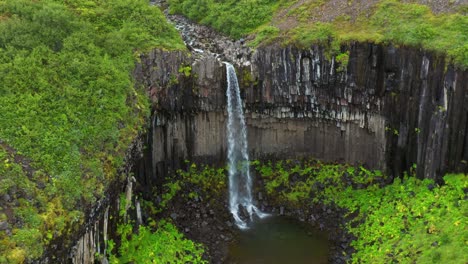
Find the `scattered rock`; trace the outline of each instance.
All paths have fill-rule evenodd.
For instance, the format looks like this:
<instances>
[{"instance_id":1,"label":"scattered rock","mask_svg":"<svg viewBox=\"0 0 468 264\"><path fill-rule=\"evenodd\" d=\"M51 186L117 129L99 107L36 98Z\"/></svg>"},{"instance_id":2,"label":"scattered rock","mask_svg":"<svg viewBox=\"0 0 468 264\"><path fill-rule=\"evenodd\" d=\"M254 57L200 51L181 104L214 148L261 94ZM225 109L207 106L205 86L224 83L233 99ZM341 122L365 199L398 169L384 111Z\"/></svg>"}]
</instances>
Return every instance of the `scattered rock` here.
<instances>
[{"instance_id":1,"label":"scattered rock","mask_svg":"<svg viewBox=\"0 0 468 264\"><path fill-rule=\"evenodd\" d=\"M176 220L178 216L176 213L171 213L170 216L173 220Z\"/></svg>"},{"instance_id":2,"label":"scattered rock","mask_svg":"<svg viewBox=\"0 0 468 264\"><path fill-rule=\"evenodd\" d=\"M8 222L6 221L1 221L0 224L0 230L7 230L8 228Z\"/></svg>"},{"instance_id":3,"label":"scattered rock","mask_svg":"<svg viewBox=\"0 0 468 264\"><path fill-rule=\"evenodd\" d=\"M109 262L105 256L103 256L100 261L101 263L102 264L109 264Z\"/></svg>"},{"instance_id":4,"label":"scattered rock","mask_svg":"<svg viewBox=\"0 0 468 264\"><path fill-rule=\"evenodd\" d=\"M310 221L315 222L316 220L315 216L313 215L310 216Z\"/></svg>"},{"instance_id":5,"label":"scattered rock","mask_svg":"<svg viewBox=\"0 0 468 264\"><path fill-rule=\"evenodd\" d=\"M250 60L254 51L245 45L244 46L245 40L241 39L238 41L234 41L227 37L220 34L209 27L193 23L185 17L178 15L169 15L166 9L166 16L175 26L182 35L182 37L187 47L195 58L196 60L200 60L206 57L213 57L222 61L228 61L239 66L250 66Z\"/></svg>"},{"instance_id":6,"label":"scattered rock","mask_svg":"<svg viewBox=\"0 0 468 264\"><path fill-rule=\"evenodd\" d=\"M10 202L11 200L11 199L10 195L6 194L3 196L3 200L6 202Z\"/></svg>"}]
</instances>

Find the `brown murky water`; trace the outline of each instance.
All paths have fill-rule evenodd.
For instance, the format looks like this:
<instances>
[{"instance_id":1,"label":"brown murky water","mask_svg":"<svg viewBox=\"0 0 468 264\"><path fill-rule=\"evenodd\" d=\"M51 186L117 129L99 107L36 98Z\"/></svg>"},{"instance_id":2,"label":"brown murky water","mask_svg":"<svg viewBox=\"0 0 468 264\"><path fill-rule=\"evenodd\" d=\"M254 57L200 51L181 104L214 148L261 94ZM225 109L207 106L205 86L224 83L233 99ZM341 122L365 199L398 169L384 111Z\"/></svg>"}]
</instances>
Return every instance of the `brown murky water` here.
<instances>
[{"instance_id":1,"label":"brown murky water","mask_svg":"<svg viewBox=\"0 0 468 264\"><path fill-rule=\"evenodd\" d=\"M314 229L306 224L293 219L282 217L268 217L257 222L248 230L240 231L239 236L236 243L230 246L228 263L249 264L317 264L327 263L329 251L329 244L327 238L327 234Z\"/></svg>"}]
</instances>

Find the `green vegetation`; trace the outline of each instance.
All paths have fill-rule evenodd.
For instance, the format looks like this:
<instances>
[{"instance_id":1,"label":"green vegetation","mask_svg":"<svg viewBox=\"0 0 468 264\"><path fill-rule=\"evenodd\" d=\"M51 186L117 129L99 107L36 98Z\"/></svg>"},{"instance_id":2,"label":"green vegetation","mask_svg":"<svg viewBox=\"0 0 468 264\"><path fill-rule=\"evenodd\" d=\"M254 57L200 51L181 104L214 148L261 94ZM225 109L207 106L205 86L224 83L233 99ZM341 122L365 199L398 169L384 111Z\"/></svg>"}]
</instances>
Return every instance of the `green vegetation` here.
<instances>
[{"instance_id":1,"label":"green vegetation","mask_svg":"<svg viewBox=\"0 0 468 264\"><path fill-rule=\"evenodd\" d=\"M258 28L254 33L256 35L255 39L251 42L250 41L249 46L255 47L260 45L261 44L265 45L269 44L275 40L279 35L280 31L280 29L274 26L266 25Z\"/></svg>"},{"instance_id":2,"label":"green vegetation","mask_svg":"<svg viewBox=\"0 0 468 264\"><path fill-rule=\"evenodd\" d=\"M347 52L341 53L336 56L336 61L338 64L339 65L337 69L339 71L345 71L349 61L349 51Z\"/></svg>"},{"instance_id":3,"label":"green vegetation","mask_svg":"<svg viewBox=\"0 0 468 264\"><path fill-rule=\"evenodd\" d=\"M204 251L201 245L184 238L182 234L178 231L176 227L167 220L161 220L157 222L150 220L149 226L139 226L137 232L133 232L133 226L129 223L119 225L117 231L121 239L118 251L120 258L110 253L109 262L115 264L122 263L207 263L201 259ZM109 241L109 251L112 252L115 246L113 241Z\"/></svg>"},{"instance_id":4,"label":"green vegetation","mask_svg":"<svg viewBox=\"0 0 468 264\"><path fill-rule=\"evenodd\" d=\"M362 188L371 184L379 182L381 183L386 180L386 176L379 170L368 170L362 166L355 167L343 164L326 164L316 160L309 160L299 161L287 160L285 161L262 163L255 161L251 163L265 181L265 187L268 195L272 195L274 199L285 200L297 205L309 202L316 203L324 203L328 204L339 199L342 192L351 185ZM292 181L293 177L296 180Z\"/></svg>"},{"instance_id":5,"label":"green vegetation","mask_svg":"<svg viewBox=\"0 0 468 264\"><path fill-rule=\"evenodd\" d=\"M251 46L267 45L275 41L287 45L297 45L303 47L308 47L313 44L319 44L326 47L330 56L340 55L340 46L352 41L367 42L405 46L419 47L442 54L446 54L452 62L463 68L468 68L468 16L466 16L466 5L461 7L458 13L434 15L427 5L404 3L397 0L381 0L372 8L368 10L358 11L357 17L352 19L343 9L342 15L337 17L333 21L325 20L321 21L314 20L314 12L323 12L320 8L327 4L327 0L294 1L272 0L257 0L253 1L245 0L236 1L192 0L169 0L171 13L181 13L196 21L209 25L222 32L236 38L251 34L255 36L254 40L250 42Z\"/></svg>"},{"instance_id":6,"label":"green vegetation","mask_svg":"<svg viewBox=\"0 0 468 264\"><path fill-rule=\"evenodd\" d=\"M155 47L170 49L183 49L184 45L176 31L166 21L159 9L149 6L145 0L115 0L109 1L9 0L0 2L0 98L1 112L0 139L30 162L31 171L28 175L3 147L0 151L0 164L1 193L11 195L12 203L1 204L0 213L9 208L15 213L7 217L13 229L13 236L7 236L4 230L0 232L0 262L20 263L40 256L44 245L57 236L71 232L83 219L81 211L104 194L107 184L117 177L117 169L121 166L125 150L142 126L148 111L148 100L143 89L135 86L130 74L140 53Z\"/></svg>"},{"instance_id":7,"label":"green vegetation","mask_svg":"<svg viewBox=\"0 0 468 264\"><path fill-rule=\"evenodd\" d=\"M44 220L38 212L34 202L24 198L39 191L35 184L29 180L21 165L14 162L14 156L8 152L5 148L0 145L0 181L0 197L4 197L10 190L14 189L17 196L12 198L17 199L21 206L15 212L15 216L22 220L22 228L12 227L12 237L7 237L3 235L0 238L0 263L20 263L25 261L26 253L33 258L41 256L43 250L42 243L36 243L50 237L42 237L45 232ZM0 208L0 221L4 221L8 220L8 216L4 213L6 208ZM41 204L46 203L45 195L38 195L36 203ZM56 232L61 232L63 228L58 227ZM2 206L8 206L3 203ZM7 252L10 254L2 254Z\"/></svg>"},{"instance_id":8,"label":"green vegetation","mask_svg":"<svg viewBox=\"0 0 468 264\"><path fill-rule=\"evenodd\" d=\"M308 46L312 44L321 44L329 48L334 55L338 54L340 45L353 41L389 44L417 47L447 55L452 62L464 68L468 67L468 17L461 14L449 14L434 15L428 7L423 5L402 3L394 0L384 0L379 3L370 17L362 15L353 22L343 17L331 22L300 23L298 27L283 32L280 36L286 44L295 44L301 46Z\"/></svg>"},{"instance_id":9,"label":"green vegetation","mask_svg":"<svg viewBox=\"0 0 468 264\"><path fill-rule=\"evenodd\" d=\"M356 167L345 165L325 164L315 161L296 162L289 160L275 163L266 163L254 162L255 168L265 180L267 193L273 198L296 206L313 203L323 203L347 209L352 219L345 228L358 238L351 243L357 251L352 256L352 263L458 263L468 259L468 254L465 249L468 242L467 219L468 206L465 193L468 187L468 175L448 175L444 177L445 185L440 186L428 179L420 180L413 176L395 179L393 183L385 186L386 177L379 171L370 171L360 166Z\"/></svg>"},{"instance_id":10,"label":"green vegetation","mask_svg":"<svg viewBox=\"0 0 468 264\"><path fill-rule=\"evenodd\" d=\"M202 195L204 199L214 198L218 198L222 192L226 191L227 187L227 176L225 168L217 168L206 165L197 166L195 163L190 163L186 161L187 165L188 165L186 170L178 170L176 174L176 182L182 186L184 186L178 189L192 190L189 194L189 198L193 198L198 197ZM171 185L175 184L174 180L173 182L166 184Z\"/></svg>"},{"instance_id":11,"label":"green vegetation","mask_svg":"<svg viewBox=\"0 0 468 264\"><path fill-rule=\"evenodd\" d=\"M406 177L402 180L396 179L394 183L384 188L379 188L374 185L362 190L352 190L348 188L337 203L340 207L348 208L351 212L359 212L358 216L348 225L347 229L359 239L352 242L357 251L353 256L354 263L364 260L374 263L455 263L468 259L468 253L465 249L468 242L467 218L468 206L465 198L464 189L468 188L468 177L464 175L448 175L444 177L445 185L439 187L432 181L427 179L422 181L414 177Z\"/></svg>"},{"instance_id":12,"label":"green vegetation","mask_svg":"<svg viewBox=\"0 0 468 264\"><path fill-rule=\"evenodd\" d=\"M183 74L186 77L190 77L192 69L190 65L184 66L181 65L179 68L178 72Z\"/></svg>"},{"instance_id":13,"label":"green vegetation","mask_svg":"<svg viewBox=\"0 0 468 264\"><path fill-rule=\"evenodd\" d=\"M150 218L148 226L139 226L137 231L131 223L119 223L117 230L120 239L118 249L113 241L109 242L109 251L111 252L109 257L110 263L208 263L202 257L204 250L201 244L194 243L194 242L185 238L169 220L160 220L157 222ZM218 199L222 192L226 191L226 170L223 168L216 168L204 165L199 166L186 160L187 169L183 170L179 170L171 177L169 177L163 185L162 195L160 203L156 205L146 201L142 202L143 208L151 217L158 218L163 210L167 210L175 197L188 200L191 199L197 199L201 197L205 200L212 199ZM119 213L122 218L125 214L125 196L123 193L120 198L121 202L121 210Z\"/></svg>"},{"instance_id":14,"label":"green vegetation","mask_svg":"<svg viewBox=\"0 0 468 264\"><path fill-rule=\"evenodd\" d=\"M225 1L205 0L169 0L171 13L180 13L185 15L189 18L204 24L209 25L218 30L235 38L239 38L250 33L258 27L263 24L270 21L274 12L282 1L276 0L229 0Z\"/></svg>"}]
</instances>

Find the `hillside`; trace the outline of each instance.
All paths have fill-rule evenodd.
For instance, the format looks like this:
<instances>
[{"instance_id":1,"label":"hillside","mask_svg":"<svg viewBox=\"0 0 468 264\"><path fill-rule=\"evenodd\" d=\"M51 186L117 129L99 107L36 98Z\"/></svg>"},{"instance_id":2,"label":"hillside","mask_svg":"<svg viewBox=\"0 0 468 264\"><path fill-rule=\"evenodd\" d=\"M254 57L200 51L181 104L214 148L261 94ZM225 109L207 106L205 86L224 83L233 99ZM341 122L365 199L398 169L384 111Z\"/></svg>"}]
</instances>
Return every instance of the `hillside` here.
<instances>
[{"instance_id":1,"label":"hillside","mask_svg":"<svg viewBox=\"0 0 468 264\"><path fill-rule=\"evenodd\" d=\"M333 0L310 0L288 1L279 0L233 1L216 2L211 0L201 1L195 1L169 0L171 12L183 14L196 21L209 25L234 38L246 37L251 40L250 45L255 46L263 45L275 42L285 45L297 45L305 48L311 44L321 44L328 47L331 54L338 55L340 51L340 46L354 41L401 46L421 47L425 49L448 55L451 61L463 68L468 67L468 17L466 16L468 5L462 1L429 1L407 1L385 0L357 1Z\"/></svg>"},{"instance_id":2,"label":"hillside","mask_svg":"<svg viewBox=\"0 0 468 264\"><path fill-rule=\"evenodd\" d=\"M235 40L216 48L229 50L243 65L216 53L186 45L174 26L168 22L162 11L147 0L0 0L0 263L69 262L89 253L89 262L116 263L196 263L219 262L229 259L229 246L236 242L239 232L227 207L230 182L227 165L227 92L226 60L235 64L230 76L236 77L239 112L246 112L242 156L252 155L242 162L252 173L253 188L248 187L248 195L262 212L288 216L331 234L329 261L341 263L371 260L375 262L455 262L467 259L466 207L468 184L468 120L466 107L468 100L468 4L462 0L225 0L162 0L172 14L181 14L196 22L210 27ZM229 42L210 29L184 25L207 46L215 42ZM129 149L141 137L137 159L129 160ZM250 225L254 220L244 208L240 214ZM76 254L79 242L91 242Z\"/></svg>"},{"instance_id":3,"label":"hillside","mask_svg":"<svg viewBox=\"0 0 468 264\"><path fill-rule=\"evenodd\" d=\"M181 49L185 48L176 30L168 24L159 9L149 5L143 0L86 1L20 0L0 1L0 227L0 263L19 263L40 257L46 244L60 236L72 233L85 221L85 211L98 199L103 197L109 184L119 177L117 170L122 166L125 152L141 128L148 113L148 101L143 90L135 85L130 74L140 54L153 48L172 49Z\"/></svg>"}]
</instances>

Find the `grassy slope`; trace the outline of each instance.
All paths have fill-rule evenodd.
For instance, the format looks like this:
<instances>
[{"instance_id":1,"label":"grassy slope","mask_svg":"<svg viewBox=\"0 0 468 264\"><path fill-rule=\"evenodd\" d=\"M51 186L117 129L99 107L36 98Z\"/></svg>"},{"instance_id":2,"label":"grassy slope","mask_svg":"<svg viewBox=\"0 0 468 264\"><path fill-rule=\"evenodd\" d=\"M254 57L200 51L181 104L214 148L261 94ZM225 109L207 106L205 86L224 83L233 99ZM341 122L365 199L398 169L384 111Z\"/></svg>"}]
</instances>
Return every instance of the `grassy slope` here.
<instances>
[{"instance_id":1,"label":"grassy slope","mask_svg":"<svg viewBox=\"0 0 468 264\"><path fill-rule=\"evenodd\" d=\"M439 185L428 179L420 180L413 175L395 179L391 185L387 176L378 170L368 170L361 166L352 166L345 164L330 164L308 159L300 161L296 160L286 160L274 162L253 161L251 165L257 176L262 178L268 199L275 204L288 205L292 208L308 208L312 205L325 205L341 208L348 212L349 222L342 227L357 238L350 244L357 250L351 257L351 263L465 263L468 258L468 253L465 249L468 242L467 216L468 210L466 191L468 187L468 176L462 174L444 176L445 185ZM180 170L171 182L166 183L162 201L159 208L148 207L147 211L156 214L165 208L168 202L182 190L200 190L187 195L189 200L201 195L205 201L213 197L219 197L219 192L226 189L227 169L192 165L185 170Z\"/></svg>"},{"instance_id":2,"label":"grassy slope","mask_svg":"<svg viewBox=\"0 0 468 264\"><path fill-rule=\"evenodd\" d=\"M433 14L430 7L424 5L403 3L396 0L369 0L367 6L360 6L360 2L337 0L306 0L296 1L274 0L257 0L253 1L245 0L236 1L192 0L169 0L172 13L183 13L190 18L213 27L235 38L249 35L256 36L251 45L256 46L273 42L292 45L307 46L318 43L329 47L331 55L339 55L340 45L353 41L370 42L418 47L448 55L453 62L463 68L468 68L468 16L466 16L467 4L451 8L451 13L445 13Z\"/></svg>"},{"instance_id":3,"label":"grassy slope","mask_svg":"<svg viewBox=\"0 0 468 264\"><path fill-rule=\"evenodd\" d=\"M468 242L467 218L468 206L465 193L468 187L468 175L448 175L444 177L446 185L440 186L429 180L420 180L413 176L395 180L392 184L382 187L385 177L380 171L369 171L362 167L355 167L344 165L325 164L315 161L306 161L302 163L289 160L275 163L277 164L254 162L256 169L265 182L268 195L274 197L281 203L289 203L294 206L307 206L311 204L332 204L348 210L349 214L355 216L345 228L357 238L352 244L356 250L352 257L352 263L465 263L468 259L468 253L465 249Z\"/></svg>"},{"instance_id":4,"label":"grassy slope","mask_svg":"<svg viewBox=\"0 0 468 264\"><path fill-rule=\"evenodd\" d=\"M71 232L84 218L83 209L102 196L108 183L117 177L117 170L122 164L124 153L142 125L148 109L148 103L144 91L134 85L130 73L139 54L154 47L169 49L183 49L184 45L175 29L168 24L159 9L149 6L145 0L97 0L93 1L43 0L9 0L0 2L0 195L0 222L7 221L11 232L0 231L0 263L18 263L41 256L44 245L57 236Z\"/></svg>"}]
</instances>

